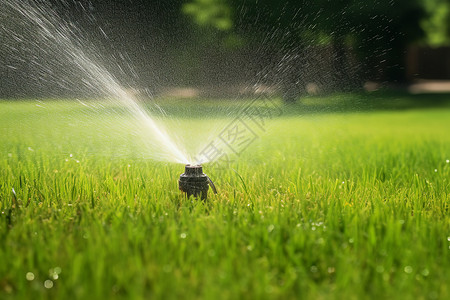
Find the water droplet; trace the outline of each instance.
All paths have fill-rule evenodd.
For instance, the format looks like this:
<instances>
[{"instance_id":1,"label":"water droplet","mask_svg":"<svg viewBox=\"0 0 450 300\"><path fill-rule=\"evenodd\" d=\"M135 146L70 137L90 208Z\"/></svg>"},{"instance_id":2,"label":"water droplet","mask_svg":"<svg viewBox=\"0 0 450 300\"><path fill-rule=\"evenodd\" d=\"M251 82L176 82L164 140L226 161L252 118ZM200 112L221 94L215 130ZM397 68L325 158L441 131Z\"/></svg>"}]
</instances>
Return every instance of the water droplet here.
<instances>
[{"instance_id":1,"label":"water droplet","mask_svg":"<svg viewBox=\"0 0 450 300\"><path fill-rule=\"evenodd\" d=\"M254 248L250 245L248 245L247 248L248 251L252 251L253 249Z\"/></svg>"},{"instance_id":2,"label":"water droplet","mask_svg":"<svg viewBox=\"0 0 450 300\"><path fill-rule=\"evenodd\" d=\"M180 238L185 239L187 236L187 234L185 233L181 233L180 236Z\"/></svg>"},{"instance_id":3,"label":"water droplet","mask_svg":"<svg viewBox=\"0 0 450 300\"><path fill-rule=\"evenodd\" d=\"M46 280L44 283L44 287L48 289L51 289L53 286L53 281L51 280Z\"/></svg>"},{"instance_id":4,"label":"water droplet","mask_svg":"<svg viewBox=\"0 0 450 300\"><path fill-rule=\"evenodd\" d=\"M71 154L68 156L72 158L73 156L73 154Z\"/></svg>"},{"instance_id":5,"label":"water droplet","mask_svg":"<svg viewBox=\"0 0 450 300\"><path fill-rule=\"evenodd\" d=\"M436 170L435 168L434 172L438 172L437 168Z\"/></svg>"},{"instance_id":6,"label":"water droplet","mask_svg":"<svg viewBox=\"0 0 450 300\"><path fill-rule=\"evenodd\" d=\"M272 232L274 230L275 226L272 224L268 226L268 232Z\"/></svg>"},{"instance_id":7,"label":"water droplet","mask_svg":"<svg viewBox=\"0 0 450 300\"><path fill-rule=\"evenodd\" d=\"M447 241L449 241L450 243L450 235L448 238L447 236Z\"/></svg>"},{"instance_id":8,"label":"water droplet","mask_svg":"<svg viewBox=\"0 0 450 300\"><path fill-rule=\"evenodd\" d=\"M421 273L422 275L426 277L427 276L428 276L430 272L429 271L428 269L423 269Z\"/></svg>"},{"instance_id":9,"label":"water droplet","mask_svg":"<svg viewBox=\"0 0 450 300\"><path fill-rule=\"evenodd\" d=\"M448 159L447 158L446 163L450 163L450 160Z\"/></svg>"},{"instance_id":10,"label":"water droplet","mask_svg":"<svg viewBox=\"0 0 450 300\"><path fill-rule=\"evenodd\" d=\"M354 239L352 238L350 238L349 241L350 244L354 243Z\"/></svg>"},{"instance_id":11,"label":"water droplet","mask_svg":"<svg viewBox=\"0 0 450 300\"><path fill-rule=\"evenodd\" d=\"M55 267L54 269L54 273L59 274L61 274L62 270L61 267Z\"/></svg>"},{"instance_id":12,"label":"water droplet","mask_svg":"<svg viewBox=\"0 0 450 300\"><path fill-rule=\"evenodd\" d=\"M56 280L59 278L59 275L55 273L54 273L52 277L55 281Z\"/></svg>"},{"instance_id":13,"label":"water droplet","mask_svg":"<svg viewBox=\"0 0 450 300\"><path fill-rule=\"evenodd\" d=\"M404 269L404 272L408 274L411 274L413 270L414 269L410 266L406 266Z\"/></svg>"},{"instance_id":14,"label":"water droplet","mask_svg":"<svg viewBox=\"0 0 450 300\"><path fill-rule=\"evenodd\" d=\"M26 279L29 281L31 281L35 279L35 275L31 272L27 272L29 273L26 273Z\"/></svg>"}]
</instances>

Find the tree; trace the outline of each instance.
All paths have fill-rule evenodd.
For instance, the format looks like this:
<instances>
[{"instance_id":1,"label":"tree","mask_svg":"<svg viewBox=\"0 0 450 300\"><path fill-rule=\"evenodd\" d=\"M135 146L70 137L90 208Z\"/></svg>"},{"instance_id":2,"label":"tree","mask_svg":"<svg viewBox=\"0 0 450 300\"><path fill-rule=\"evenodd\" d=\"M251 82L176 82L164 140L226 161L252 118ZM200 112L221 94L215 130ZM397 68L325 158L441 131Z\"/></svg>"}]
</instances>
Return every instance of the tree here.
<instances>
[{"instance_id":1,"label":"tree","mask_svg":"<svg viewBox=\"0 0 450 300\"><path fill-rule=\"evenodd\" d=\"M446 46L450 45L450 2L447 0L421 0L420 2L425 12L426 17L421 20L421 26L425 32L424 43L431 46Z\"/></svg>"},{"instance_id":2,"label":"tree","mask_svg":"<svg viewBox=\"0 0 450 300\"><path fill-rule=\"evenodd\" d=\"M206 26L236 34L256 51L267 55L278 56L271 68L275 70L275 76L279 76L284 98L288 101L293 101L307 82L301 78L307 67L318 73L313 67L317 60L312 54L320 45L329 47L333 63L332 76L326 77L328 81L333 82L333 88L341 88L350 80L348 68L349 62L347 49L353 48L358 55L360 63L365 71L365 78L394 81L404 81L403 54L407 44L424 36L419 22L423 17L423 10L418 0L376 1L346 0L300 0L296 1L282 0L190 0L184 7L184 11L194 19L199 26ZM320 73L312 76L321 77ZM218 24L227 24L219 27Z\"/></svg>"}]
</instances>

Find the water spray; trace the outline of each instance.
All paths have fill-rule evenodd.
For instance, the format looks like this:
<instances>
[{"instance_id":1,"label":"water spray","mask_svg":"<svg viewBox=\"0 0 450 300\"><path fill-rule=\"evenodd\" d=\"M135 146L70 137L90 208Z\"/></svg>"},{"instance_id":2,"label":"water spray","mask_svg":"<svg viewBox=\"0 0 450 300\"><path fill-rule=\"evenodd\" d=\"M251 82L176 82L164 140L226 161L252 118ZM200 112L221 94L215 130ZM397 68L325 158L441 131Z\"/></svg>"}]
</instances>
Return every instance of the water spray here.
<instances>
[{"instance_id":1,"label":"water spray","mask_svg":"<svg viewBox=\"0 0 450 300\"><path fill-rule=\"evenodd\" d=\"M185 172L180 175L179 184L179 189L188 197L193 196L198 199L206 200L208 191L210 186L216 195L217 191L214 184L211 180L207 175L203 173L201 165L191 165L189 164L185 166Z\"/></svg>"}]
</instances>

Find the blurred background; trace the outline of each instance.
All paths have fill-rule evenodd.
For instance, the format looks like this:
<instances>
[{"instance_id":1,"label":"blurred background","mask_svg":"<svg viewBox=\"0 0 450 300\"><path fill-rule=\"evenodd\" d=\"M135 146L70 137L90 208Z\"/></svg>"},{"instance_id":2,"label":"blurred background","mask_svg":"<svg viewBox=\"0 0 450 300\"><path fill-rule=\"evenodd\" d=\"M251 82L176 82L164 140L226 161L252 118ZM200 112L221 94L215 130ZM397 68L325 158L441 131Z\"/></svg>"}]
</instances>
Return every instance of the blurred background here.
<instances>
[{"instance_id":1,"label":"blurred background","mask_svg":"<svg viewBox=\"0 0 450 300\"><path fill-rule=\"evenodd\" d=\"M348 0L122 0L26 1L38 4L46 3L66 22L79 29L76 34L118 80L133 93L188 98L192 97L225 98L264 94L280 96L286 102L295 102L303 96L349 91L371 91L383 88L406 90L413 93L450 91L450 2L446 0L380 0L376 1ZM46 67L47 63L55 60L33 34L19 18L5 12L1 16L0 75L0 98L34 97L93 96L76 87L82 78L65 70L70 69L70 62L60 61ZM62 86L58 78L71 84L70 88Z\"/></svg>"}]
</instances>

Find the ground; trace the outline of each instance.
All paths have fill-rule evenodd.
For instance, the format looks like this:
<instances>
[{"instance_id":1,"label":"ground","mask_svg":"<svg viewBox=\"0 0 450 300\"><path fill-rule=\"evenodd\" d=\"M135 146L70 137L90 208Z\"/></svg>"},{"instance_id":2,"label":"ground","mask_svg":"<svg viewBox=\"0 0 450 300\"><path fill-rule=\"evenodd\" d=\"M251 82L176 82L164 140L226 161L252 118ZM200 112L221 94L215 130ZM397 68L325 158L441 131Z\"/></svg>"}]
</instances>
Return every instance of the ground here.
<instances>
[{"instance_id":1,"label":"ground","mask_svg":"<svg viewBox=\"0 0 450 300\"><path fill-rule=\"evenodd\" d=\"M183 198L177 188L177 178L184 169L181 164L158 162L143 157L138 146L127 142L126 130L102 135L101 131L113 125L117 115L105 110L90 115L73 102L53 100L0 101L0 239L0 299L137 299L142 298L295 299L448 299L450 295L450 220L448 204L450 193L450 107L446 96L412 96L396 93L387 95L357 94L307 98L300 104L285 108L281 115L268 120L264 132L244 151L234 158L231 168L217 169L206 163L203 170L214 180L220 192L204 202ZM211 114L209 118L179 116L186 124L213 123L224 116ZM206 107L235 105L231 102L210 101L199 105ZM166 108L176 114L180 107L169 102ZM83 121L88 119L96 122L98 129Z\"/></svg>"}]
</instances>

